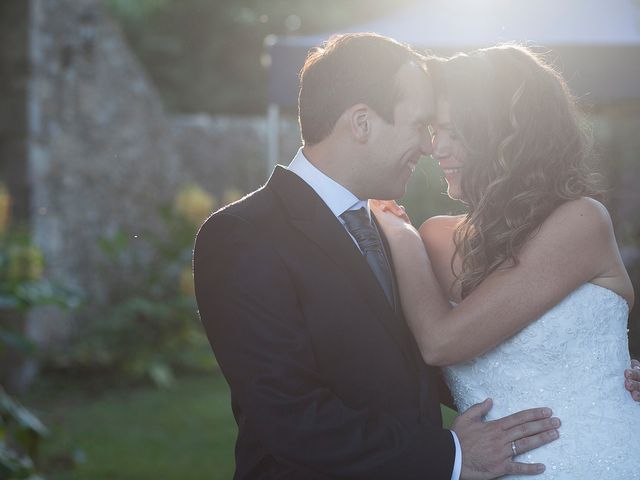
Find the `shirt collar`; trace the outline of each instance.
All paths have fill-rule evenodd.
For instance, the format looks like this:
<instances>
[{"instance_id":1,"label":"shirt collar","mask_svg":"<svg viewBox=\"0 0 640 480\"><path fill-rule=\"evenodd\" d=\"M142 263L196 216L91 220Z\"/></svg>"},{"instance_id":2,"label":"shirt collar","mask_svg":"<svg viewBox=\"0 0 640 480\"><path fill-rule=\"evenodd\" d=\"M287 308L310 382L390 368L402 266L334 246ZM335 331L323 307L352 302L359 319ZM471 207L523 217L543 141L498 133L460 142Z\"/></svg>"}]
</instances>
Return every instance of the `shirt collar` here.
<instances>
[{"instance_id":1,"label":"shirt collar","mask_svg":"<svg viewBox=\"0 0 640 480\"><path fill-rule=\"evenodd\" d=\"M368 201L360 199L343 186L322 172L315 166L304 156L302 147L301 147L288 167L288 170L296 174L312 188L321 198L336 217L340 218L341 214L348 210L357 210L365 207L368 216L371 217Z\"/></svg>"}]
</instances>

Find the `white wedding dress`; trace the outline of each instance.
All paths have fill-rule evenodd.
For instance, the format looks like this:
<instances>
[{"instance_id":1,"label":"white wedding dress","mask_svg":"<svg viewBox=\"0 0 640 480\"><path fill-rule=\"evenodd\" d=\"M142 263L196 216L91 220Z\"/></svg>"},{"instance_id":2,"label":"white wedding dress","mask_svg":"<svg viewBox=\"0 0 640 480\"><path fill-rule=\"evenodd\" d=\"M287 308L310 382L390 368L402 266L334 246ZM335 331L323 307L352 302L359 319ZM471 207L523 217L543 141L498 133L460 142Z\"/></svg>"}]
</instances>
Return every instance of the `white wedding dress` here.
<instances>
[{"instance_id":1,"label":"white wedding dress","mask_svg":"<svg viewBox=\"0 0 640 480\"><path fill-rule=\"evenodd\" d=\"M589 283L578 288L539 319L491 351L466 363L444 368L445 377L460 412L490 396L495 403L486 420L496 419L524 409L541 406L550 407L561 420L560 437L557 441L516 457L517 461L532 463L540 462L546 464L546 471L540 476L511 476L506 478L526 478L598 480L640 480L640 408L623 386L623 372L630 364L627 330L628 305L624 299L611 290Z\"/></svg>"}]
</instances>

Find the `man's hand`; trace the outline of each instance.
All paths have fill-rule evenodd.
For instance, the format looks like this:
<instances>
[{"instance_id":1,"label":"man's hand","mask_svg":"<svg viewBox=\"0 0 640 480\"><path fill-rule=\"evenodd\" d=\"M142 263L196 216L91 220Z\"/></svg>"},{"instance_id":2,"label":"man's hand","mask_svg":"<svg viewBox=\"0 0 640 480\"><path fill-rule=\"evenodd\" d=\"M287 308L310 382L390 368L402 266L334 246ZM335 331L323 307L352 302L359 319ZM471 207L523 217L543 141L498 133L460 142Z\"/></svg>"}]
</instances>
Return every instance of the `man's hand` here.
<instances>
[{"instance_id":1,"label":"man's hand","mask_svg":"<svg viewBox=\"0 0 640 480\"><path fill-rule=\"evenodd\" d=\"M492 407L492 400L488 399L483 402L472 406L455 420L452 429L458 437L462 451L462 465L461 480L487 480L506 475L534 475L542 473L545 468L543 464L527 464L513 461L514 454L513 447L518 455L553 441L559 437L557 429L560 425L560 419L551 417L552 411L547 408L539 408L522 411L497 420L485 422L483 418Z\"/></svg>"},{"instance_id":2,"label":"man's hand","mask_svg":"<svg viewBox=\"0 0 640 480\"><path fill-rule=\"evenodd\" d=\"M631 393L633 400L640 402L640 361L633 359L631 362L631 369L625 370L625 388Z\"/></svg>"}]
</instances>

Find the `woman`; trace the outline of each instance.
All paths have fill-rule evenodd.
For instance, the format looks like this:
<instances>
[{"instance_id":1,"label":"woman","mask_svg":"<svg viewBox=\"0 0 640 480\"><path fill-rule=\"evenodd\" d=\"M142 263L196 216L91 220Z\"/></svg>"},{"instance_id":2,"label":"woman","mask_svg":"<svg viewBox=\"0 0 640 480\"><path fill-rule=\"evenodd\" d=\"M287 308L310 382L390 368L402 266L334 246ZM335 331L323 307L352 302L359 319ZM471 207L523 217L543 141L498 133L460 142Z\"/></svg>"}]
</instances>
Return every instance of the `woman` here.
<instances>
[{"instance_id":1,"label":"woman","mask_svg":"<svg viewBox=\"0 0 640 480\"><path fill-rule=\"evenodd\" d=\"M434 137L434 156L444 171L450 197L462 200L469 207L465 216L429 218L417 232L394 205L375 201L373 207L390 243L405 314L427 363L441 366L460 411L491 396L493 400L492 419L517 411L535 401L550 407L563 423L560 440L519 457L515 447L516 461L545 463L545 478L580 479L640 479L632 454L640 450L640 409L620 384L619 373L628 366L627 317L635 297L618 251L609 215L596 198L598 192L586 165L588 145L576 107L561 76L525 47L501 46L458 55L448 60L432 59L428 63L438 98Z\"/></svg>"}]
</instances>

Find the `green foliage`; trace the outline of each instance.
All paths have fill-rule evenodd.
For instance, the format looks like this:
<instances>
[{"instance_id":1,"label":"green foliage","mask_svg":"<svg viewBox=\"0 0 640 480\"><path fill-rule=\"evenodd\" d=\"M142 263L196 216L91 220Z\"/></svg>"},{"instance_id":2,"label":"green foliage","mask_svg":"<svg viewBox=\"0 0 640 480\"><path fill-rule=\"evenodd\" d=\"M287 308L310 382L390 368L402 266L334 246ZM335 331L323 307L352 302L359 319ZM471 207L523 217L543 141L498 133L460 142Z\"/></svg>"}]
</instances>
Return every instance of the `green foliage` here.
<instances>
[{"instance_id":1,"label":"green foliage","mask_svg":"<svg viewBox=\"0 0 640 480\"><path fill-rule=\"evenodd\" d=\"M19 229L0 232L0 309L8 309L23 312L40 305L55 305L65 308L72 308L78 305L79 300L76 294L48 280L43 278L44 264L44 258L39 248L32 243L28 234Z\"/></svg>"},{"instance_id":2,"label":"green foliage","mask_svg":"<svg viewBox=\"0 0 640 480\"><path fill-rule=\"evenodd\" d=\"M62 307L71 307L77 305L77 297L49 281L43 278L44 260L42 253L32 242L28 234L20 228L9 229L8 212L10 203L8 193L0 184L0 201L4 208L0 215L2 219L0 223L0 317L20 319L28 311L36 306L53 304ZM34 463L42 438L47 434L47 430L37 417L25 408L0 385L0 479L23 479L34 480L41 479ZM6 362L11 352L25 357L37 354L35 344L22 334L20 321L14 322L5 321L0 326L0 355L3 355L4 368L11 368L12 362Z\"/></svg>"},{"instance_id":3,"label":"green foliage","mask_svg":"<svg viewBox=\"0 0 640 480\"><path fill-rule=\"evenodd\" d=\"M0 478L10 480L36 480L43 479L36 472L32 460L28 457L24 456L20 456L13 450L6 446L4 442L0 440Z\"/></svg>"},{"instance_id":4,"label":"green foliage","mask_svg":"<svg viewBox=\"0 0 640 480\"><path fill-rule=\"evenodd\" d=\"M11 396L0 385L0 479L19 480L25 479L32 480L42 479L37 473L34 461L38 454L38 448L43 438L49 433L38 418ZM16 334L9 335L3 327L0 338L0 346L4 344L11 346L18 344L22 347L25 340ZM28 351L32 350L30 343Z\"/></svg>"},{"instance_id":5,"label":"green foliage","mask_svg":"<svg viewBox=\"0 0 640 480\"><path fill-rule=\"evenodd\" d=\"M150 380L159 386L169 386L173 383L175 369L198 370L210 370L215 364L207 341L198 318L193 288L191 268L191 253L196 230L195 218L200 223L214 204L213 199L193 185L179 194L175 205L163 207L158 214L163 224L162 232L143 232L133 236L122 231L101 240L100 246L104 255L100 270L104 276L113 279L107 284L116 285L99 305L89 306L95 317L80 327L70 347L56 354L53 363L59 368L104 374L120 380Z\"/></svg>"},{"instance_id":6,"label":"green foliage","mask_svg":"<svg viewBox=\"0 0 640 480\"><path fill-rule=\"evenodd\" d=\"M170 0L137 0L133 1L129 0L105 0L107 7L114 12L117 12L120 16L134 20L140 20L152 14L165 8L170 4Z\"/></svg>"},{"instance_id":7,"label":"green foliage","mask_svg":"<svg viewBox=\"0 0 640 480\"><path fill-rule=\"evenodd\" d=\"M35 345L27 338L23 335L15 332L8 327L3 325L4 326L0 326L0 353L3 353L7 348L28 355L32 355L35 351Z\"/></svg>"},{"instance_id":8,"label":"green foliage","mask_svg":"<svg viewBox=\"0 0 640 480\"><path fill-rule=\"evenodd\" d=\"M37 439L48 434L47 430L41 422L30 411L25 408L16 400L9 396L0 386L0 438L12 437L19 448L29 455L36 455L38 446ZM7 434L11 431L11 435Z\"/></svg>"},{"instance_id":9,"label":"green foliage","mask_svg":"<svg viewBox=\"0 0 640 480\"><path fill-rule=\"evenodd\" d=\"M148 378L160 386L170 386L173 382L173 368L206 369L212 367L212 359L208 344L200 331L196 315L196 306L192 300L174 293L164 298L159 295L132 292L131 296L107 308L104 314L84 328L72 346L64 353L59 354L56 360L58 366L74 369L94 371L98 373L120 375L125 379L135 380Z\"/></svg>"},{"instance_id":10,"label":"green foliage","mask_svg":"<svg viewBox=\"0 0 640 480\"><path fill-rule=\"evenodd\" d=\"M263 113L266 108L267 71L261 64L264 40L268 35L313 34L368 21L408 4L416 0L324 0L320 9L316 0L135 0L104 0L112 13L120 22L130 45L149 73L169 109L180 112L237 113Z\"/></svg>"},{"instance_id":11,"label":"green foliage","mask_svg":"<svg viewBox=\"0 0 640 480\"><path fill-rule=\"evenodd\" d=\"M464 206L459 202L450 199L446 194L442 171L431 158L426 158L422 160L411 179L407 189L407 193L400 202L404 205L414 225L418 226L425 220L430 217L435 215L454 214L459 214L464 212Z\"/></svg>"},{"instance_id":12,"label":"green foliage","mask_svg":"<svg viewBox=\"0 0 640 480\"><path fill-rule=\"evenodd\" d=\"M52 305L67 309L78 307L80 296L43 277L44 265L43 255L39 248L32 243L28 234L20 228L8 229L0 229L0 314L7 318L12 317L19 318L35 306ZM5 354L11 351L26 356L31 356L37 354L35 344L24 335L21 330L21 321L15 322L4 321L0 326L0 354Z\"/></svg>"}]
</instances>

